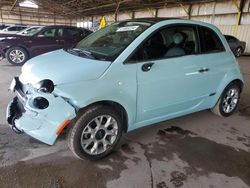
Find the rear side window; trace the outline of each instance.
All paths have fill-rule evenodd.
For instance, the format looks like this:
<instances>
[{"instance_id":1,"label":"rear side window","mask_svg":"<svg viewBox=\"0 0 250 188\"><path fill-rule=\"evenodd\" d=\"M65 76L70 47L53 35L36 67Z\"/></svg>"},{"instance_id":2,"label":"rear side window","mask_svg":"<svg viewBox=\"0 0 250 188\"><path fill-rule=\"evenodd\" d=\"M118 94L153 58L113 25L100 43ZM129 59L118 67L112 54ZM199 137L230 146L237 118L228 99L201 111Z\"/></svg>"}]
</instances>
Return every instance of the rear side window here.
<instances>
[{"instance_id":1,"label":"rear side window","mask_svg":"<svg viewBox=\"0 0 250 188\"><path fill-rule=\"evenodd\" d=\"M83 32L79 29L71 28L64 28L64 34L63 32L65 38L66 37L76 37L81 35L82 33Z\"/></svg>"},{"instance_id":2,"label":"rear side window","mask_svg":"<svg viewBox=\"0 0 250 188\"><path fill-rule=\"evenodd\" d=\"M199 32L200 30L201 44L201 52L204 53L213 53L225 51L224 47L220 39L216 33L212 30L208 28L204 27L200 27Z\"/></svg>"},{"instance_id":3,"label":"rear side window","mask_svg":"<svg viewBox=\"0 0 250 188\"><path fill-rule=\"evenodd\" d=\"M18 27L14 26L16 27L11 27L7 30L10 31L17 31Z\"/></svg>"},{"instance_id":4,"label":"rear side window","mask_svg":"<svg viewBox=\"0 0 250 188\"><path fill-rule=\"evenodd\" d=\"M43 35L46 37L55 37L56 35L56 30L54 27L53 29L49 29L43 32Z\"/></svg>"},{"instance_id":5,"label":"rear side window","mask_svg":"<svg viewBox=\"0 0 250 188\"><path fill-rule=\"evenodd\" d=\"M235 37L227 35L225 35L226 40L230 42L236 42L237 40Z\"/></svg>"}]
</instances>

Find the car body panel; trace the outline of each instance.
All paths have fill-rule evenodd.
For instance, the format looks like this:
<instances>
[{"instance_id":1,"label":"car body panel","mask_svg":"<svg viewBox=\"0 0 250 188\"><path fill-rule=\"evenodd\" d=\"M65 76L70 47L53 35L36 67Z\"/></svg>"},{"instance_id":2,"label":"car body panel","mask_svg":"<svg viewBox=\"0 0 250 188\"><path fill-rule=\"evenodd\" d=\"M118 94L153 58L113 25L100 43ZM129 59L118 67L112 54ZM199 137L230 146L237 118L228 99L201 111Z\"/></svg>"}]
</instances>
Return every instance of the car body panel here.
<instances>
[{"instance_id":1,"label":"car body panel","mask_svg":"<svg viewBox=\"0 0 250 188\"><path fill-rule=\"evenodd\" d=\"M22 67L22 74L20 75L20 79L22 83L26 84L28 83L35 84L44 79L48 79L53 80L54 84L58 85L63 83L64 84L83 81L87 80L91 80L99 78L106 69L110 66L111 62L95 61L97 60L88 59L71 54L63 50L55 50L57 51L47 53L40 56L32 59L28 62ZM69 70L74 67L76 71L73 76ZM46 71L46 75L42 74Z\"/></svg>"},{"instance_id":2,"label":"car body panel","mask_svg":"<svg viewBox=\"0 0 250 188\"><path fill-rule=\"evenodd\" d=\"M232 81L236 79L243 81L239 68L226 40L220 31L216 27L206 23L188 20L170 19L163 21L157 22L146 30L133 41L112 63L103 61L73 56L62 50L49 53L38 57L31 60L24 65L20 79L24 83L34 83L44 79L52 79L56 84L55 89L52 94L60 97L75 108L76 114L79 110L97 102L109 101L119 103L125 110L128 117L128 131L145 126L150 124L206 109L212 108L216 103L225 87ZM152 69L148 72L142 72L141 67L144 62L133 63L129 62L129 58L142 42L150 36L154 32L166 26L176 25L177 24L184 24L199 25L211 28L219 37L226 51L217 53L189 55L189 56L178 57L155 61ZM198 71L203 68L208 68L210 72L201 73ZM62 118L57 120L62 122L66 119ZM44 127L47 131L51 131L48 127ZM187 63L182 67L183 61ZM60 110L60 105L55 107ZM187 86L191 88L190 90L186 88ZM54 136L50 138L54 141ZM78 75L82 72L82 76ZM165 95L167 100L164 100Z\"/></svg>"},{"instance_id":3,"label":"car body panel","mask_svg":"<svg viewBox=\"0 0 250 188\"><path fill-rule=\"evenodd\" d=\"M31 95L27 95L27 99L25 100L24 104L25 113L19 119L15 120L15 125L17 129L23 131L27 134L49 145L53 145L58 135L56 133L60 127L65 121L73 119L76 115L75 112L75 108L68 103L60 97L56 97L51 94L47 94L39 92L31 88L33 90ZM34 107L32 103L36 97L45 97L49 102L49 107L45 109L41 110ZM11 101L8 105L7 110L7 119L10 114L10 109L14 102L15 101Z\"/></svg>"}]
</instances>

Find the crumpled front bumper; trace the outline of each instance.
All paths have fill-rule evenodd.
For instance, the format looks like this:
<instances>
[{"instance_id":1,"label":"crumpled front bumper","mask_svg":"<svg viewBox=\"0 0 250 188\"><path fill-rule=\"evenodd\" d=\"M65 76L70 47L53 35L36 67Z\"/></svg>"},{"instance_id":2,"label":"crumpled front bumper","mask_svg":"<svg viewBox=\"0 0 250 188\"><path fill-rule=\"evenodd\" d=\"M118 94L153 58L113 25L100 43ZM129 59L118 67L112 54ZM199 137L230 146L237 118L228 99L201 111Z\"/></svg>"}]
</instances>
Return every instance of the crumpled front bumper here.
<instances>
[{"instance_id":1,"label":"crumpled front bumper","mask_svg":"<svg viewBox=\"0 0 250 188\"><path fill-rule=\"evenodd\" d=\"M75 108L62 98L58 96L54 96L53 94L42 93L33 91L32 94L25 96L25 100L17 89L17 95L8 105L6 115L7 120L9 124L15 132L24 132L33 137L49 145L53 145L58 135L57 134L58 131L65 122L68 122L76 116ZM42 97L46 98L49 102L49 106L45 109L37 109L32 105L32 101L38 97Z\"/></svg>"}]
</instances>

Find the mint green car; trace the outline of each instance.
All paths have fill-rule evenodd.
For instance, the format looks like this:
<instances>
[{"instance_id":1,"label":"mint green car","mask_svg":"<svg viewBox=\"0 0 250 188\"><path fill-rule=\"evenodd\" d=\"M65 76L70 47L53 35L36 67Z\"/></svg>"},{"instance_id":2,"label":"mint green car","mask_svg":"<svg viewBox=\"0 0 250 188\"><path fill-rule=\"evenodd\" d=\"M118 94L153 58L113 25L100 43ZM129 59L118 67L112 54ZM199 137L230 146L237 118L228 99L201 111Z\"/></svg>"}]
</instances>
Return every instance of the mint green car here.
<instances>
[{"instance_id":1,"label":"mint green car","mask_svg":"<svg viewBox=\"0 0 250 188\"><path fill-rule=\"evenodd\" d=\"M123 133L152 124L210 108L216 114L227 117L235 111L240 99L240 94L243 88L243 79L238 64L223 35L215 26L202 22L178 19L144 18L116 22L88 36L73 48L54 51L31 59L23 66L21 75L13 79L9 90L14 91L18 94L9 104L7 110L7 120L12 129L18 133L25 133L49 145L53 145L58 136L65 128L68 135L68 145L75 155L81 159L97 160L107 155L117 147Z\"/></svg>"}]
</instances>

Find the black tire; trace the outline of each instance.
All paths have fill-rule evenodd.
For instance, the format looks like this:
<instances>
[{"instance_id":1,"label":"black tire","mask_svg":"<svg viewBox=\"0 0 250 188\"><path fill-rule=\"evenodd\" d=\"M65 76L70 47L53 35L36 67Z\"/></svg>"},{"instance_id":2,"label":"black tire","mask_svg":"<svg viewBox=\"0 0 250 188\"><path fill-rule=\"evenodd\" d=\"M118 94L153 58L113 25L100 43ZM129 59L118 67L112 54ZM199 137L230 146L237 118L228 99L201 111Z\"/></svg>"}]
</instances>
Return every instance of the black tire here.
<instances>
[{"instance_id":1,"label":"black tire","mask_svg":"<svg viewBox=\"0 0 250 188\"><path fill-rule=\"evenodd\" d=\"M240 47L238 47L236 48L234 53L236 57L240 57L242 55L243 51L244 50Z\"/></svg>"},{"instance_id":2,"label":"black tire","mask_svg":"<svg viewBox=\"0 0 250 188\"><path fill-rule=\"evenodd\" d=\"M119 146L119 142L122 136L122 123L121 119L117 113L114 110L107 106L101 105L97 105L89 108L81 112L75 122L70 128L67 138L68 145L71 150L79 159L96 160L100 159L108 155ZM82 146L82 135L86 134L84 135L90 134L90 138L86 138L86 140L93 138L93 134L94 136L95 134L94 139L99 142L100 140L97 140L98 132L92 134L92 132L90 133L84 133L84 131L89 129L85 127L92 125L90 123L96 118L100 117L101 116L108 116L112 117L115 121L117 125L117 135L115 139L111 145L107 146L107 149L102 152L103 153L96 154L92 154L88 153L91 151L86 151L89 146L92 148L95 146L91 147L91 142L84 150L84 146ZM102 137L100 141L106 140L108 135L107 135L105 131L103 138ZM97 144L97 148L101 145ZM99 129L99 134L100 132L102 128ZM103 150L104 148L104 144L102 144L103 146ZM100 120L104 121L105 124L105 120ZM90 129L93 130L95 129Z\"/></svg>"},{"instance_id":3,"label":"black tire","mask_svg":"<svg viewBox=\"0 0 250 188\"><path fill-rule=\"evenodd\" d=\"M29 59L27 51L23 48L19 47L11 47L11 48L7 50L6 55L6 57L9 63L12 63L10 64L18 66L22 65ZM17 54L15 58L14 55L14 54Z\"/></svg>"},{"instance_id":4,"label":"black tire","mask_svg":"<svg viewBox=\"0 0 250 188\"><path fill-rule=\"evenodd\" d=\"M227 117L233 114L237 108L238 104L239 104L240 96L240 89L239 85L233 83L229 85L228 85L223 92L220 98L214 107L211 109L214 114L224 117ZM226 99L228 96L228 92L233 90L238 93L233 95L238 95L236 104L232 106L232 109L231 109L227 112L225 108L225 107L228 103L228 100L230 99ZM232 102L232 99L231 100Z\"/></svg>"}]
</instances>

